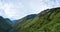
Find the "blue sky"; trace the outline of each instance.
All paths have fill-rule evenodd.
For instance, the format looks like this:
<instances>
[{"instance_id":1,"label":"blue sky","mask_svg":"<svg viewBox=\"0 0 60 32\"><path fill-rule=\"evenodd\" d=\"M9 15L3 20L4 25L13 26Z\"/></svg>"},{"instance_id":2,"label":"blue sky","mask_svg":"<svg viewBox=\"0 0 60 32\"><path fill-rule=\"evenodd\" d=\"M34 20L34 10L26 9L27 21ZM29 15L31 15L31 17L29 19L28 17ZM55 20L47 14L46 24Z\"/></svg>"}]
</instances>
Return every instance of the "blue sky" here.
<instances>
[{"instance_id":1,"label":"blue sky","mask_svg":"<svg viewBox=\"0 0 60 32\"><path fill-rule=\"evenodd\" d=\"M0 16L2 16L6 18L15 19L19 19L27 15L32 14L36 14L44 10L49 8L60 7L60 0L0 0Z\"/></svg>"}]
</instances>

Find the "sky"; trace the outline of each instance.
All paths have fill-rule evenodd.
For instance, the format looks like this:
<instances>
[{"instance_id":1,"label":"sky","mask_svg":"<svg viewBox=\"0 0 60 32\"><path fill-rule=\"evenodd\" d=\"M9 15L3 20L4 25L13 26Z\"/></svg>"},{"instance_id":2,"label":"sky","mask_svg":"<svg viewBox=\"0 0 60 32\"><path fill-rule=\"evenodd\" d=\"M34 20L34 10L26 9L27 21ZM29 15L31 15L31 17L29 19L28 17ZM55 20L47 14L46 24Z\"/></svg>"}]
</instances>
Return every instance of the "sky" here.
<instances>
[{"instance_id":1,"label":"sky","mask_svg":"<svg viewBox=\"0 0 60 32\"><path fill-rule=\"evenodd\" d=\"M0 16L3 16L4 18L8 18L13 20L18 19L20 19L28 15L33 14L37 14L42 11L46 9L48 9L56 7L60 7L60 0L0 0Z\"/></svg>"}]
</instances>

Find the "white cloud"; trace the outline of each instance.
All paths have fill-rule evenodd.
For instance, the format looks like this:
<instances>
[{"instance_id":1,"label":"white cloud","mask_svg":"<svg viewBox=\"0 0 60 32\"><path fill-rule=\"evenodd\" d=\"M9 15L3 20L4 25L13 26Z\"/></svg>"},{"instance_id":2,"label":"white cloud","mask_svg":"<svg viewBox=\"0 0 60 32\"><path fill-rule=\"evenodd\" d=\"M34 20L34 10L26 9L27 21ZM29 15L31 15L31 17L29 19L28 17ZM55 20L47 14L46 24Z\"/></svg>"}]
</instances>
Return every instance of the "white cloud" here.
<instances>
[{"instance_id":1,"label":"white cloud","mask_svg":"<svg viewBox=\"0 0 60 32\"><path fill-rule=\"evenodd\" d=\"M15 18L16 19L21 18L20 15L21 17L20 12L21 8L25 7L24 6L24 4L23 6L21 2L13 3L4 3L0 2L0 9L2 9L5 11L0 13L2 16L5 15L2 13L6 13L5 14L8 18ZM0 11L1 11L2 10L0 10ZM2 15L2 14L3 14L4 15Z\"/></svg>"},{"instance_id":2,"label":"white cloud","mask_svg":"<svg viewBox=\"0 0 60 32\"><path fill-rule=\"evenodd\" d=\"M23 6L21 3L17 3L15 4L9 4L7 5L6 3L6 7L5 5L6 9L4 9L7 16L10 18L12 17L16 19L16 18L20 18L21 14L20 16L20 11L19 10L24 7Z\"/></svg>"},{"instance_id":3,"label":"white cloud","mask_svg":"<svg viewBox=\"0 0 60 32\"><path fill-rule=\"evenodd\" d=\"M18 19L23 17L29 14L32 14L41 12L43 10L50 8L59 6L60 8L60 0L1 0L3 1L0 0L0 9L3 9L1 10L6 11L1 13L0 14L2 14L6 16L9 18L11 18ZM5 14L3 14L3 13L4 13Z\"/></svg>"}]
</instances>

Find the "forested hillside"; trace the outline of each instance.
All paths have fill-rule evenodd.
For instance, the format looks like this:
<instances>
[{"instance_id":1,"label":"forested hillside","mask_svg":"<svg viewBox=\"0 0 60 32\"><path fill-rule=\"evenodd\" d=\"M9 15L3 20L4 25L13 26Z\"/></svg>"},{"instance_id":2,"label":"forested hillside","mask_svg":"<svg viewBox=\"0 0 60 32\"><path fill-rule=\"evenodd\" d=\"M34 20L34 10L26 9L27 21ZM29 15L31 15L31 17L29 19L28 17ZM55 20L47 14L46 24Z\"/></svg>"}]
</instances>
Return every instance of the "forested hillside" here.
<instances>
[{"instance_id":1,"label":"forested hillside","mask_svg":"<svg viewBox=\"0 0 60 32\"><path fill-rule=\"evenodd\" d=\"M14 26L14 28L9 32L60 32L60 7L56 8L54 8L45 10L43 11L38 14L34 15L34 18L32 15L30 18L28 17L29 18L25 17L23 18L17 21L17 22Z\"/></svg>"},{"instance_id":2,"label":"forested hillside","mask_svg":"<svg viewBox=\"0 0 60 32\"><path fill-rule=\"evenodd\" d=\"M9 20L4 18L1 16L0 17L0 32L9 32L13 27L10 25L13 24L9 22L13 22Z\"/></svg>"}]
</instances>

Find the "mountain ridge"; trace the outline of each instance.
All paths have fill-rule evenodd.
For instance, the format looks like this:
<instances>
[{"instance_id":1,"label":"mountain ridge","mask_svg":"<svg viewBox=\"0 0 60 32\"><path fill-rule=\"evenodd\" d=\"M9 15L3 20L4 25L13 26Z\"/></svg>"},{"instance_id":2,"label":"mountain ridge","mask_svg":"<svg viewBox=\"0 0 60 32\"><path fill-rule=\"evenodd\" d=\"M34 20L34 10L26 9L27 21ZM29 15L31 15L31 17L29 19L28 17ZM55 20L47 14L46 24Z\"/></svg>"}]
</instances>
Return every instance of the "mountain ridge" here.
<instances>
[{"instance_id":1,"label":"mountain ridge","mask_svg":"<svg viewBox=\"0 0 60 32\"><path fill-rule=\"evenodd\" d=\"M49 9L48 9L41 12L34 17L35 18L29 19L26 21L25 22L23 21L20 22L19 20L18 23L17 22L14 28L11 32L59 32L60 31L59 27L60 29L60 19L59 21L60 17L60 14L59 16L60 12L60 7L55 8ZM23 20L23 19L22 18L22 20ZM23 24L23 22L24 22L24 23Z\"/></svg>"},{"instance_id":2,"label":"mountain ridge","mask_svg":"<svg viewBox=\"0 0 60 32\"><path fill-rule=\"evenodd\" d=\"M0 17L0 32L9 32L10 29L12 29L11 23L10 22L9 24L10 20L8 22L8 19L6 19L1 16Z\"/></svg>"}]
</instances>

